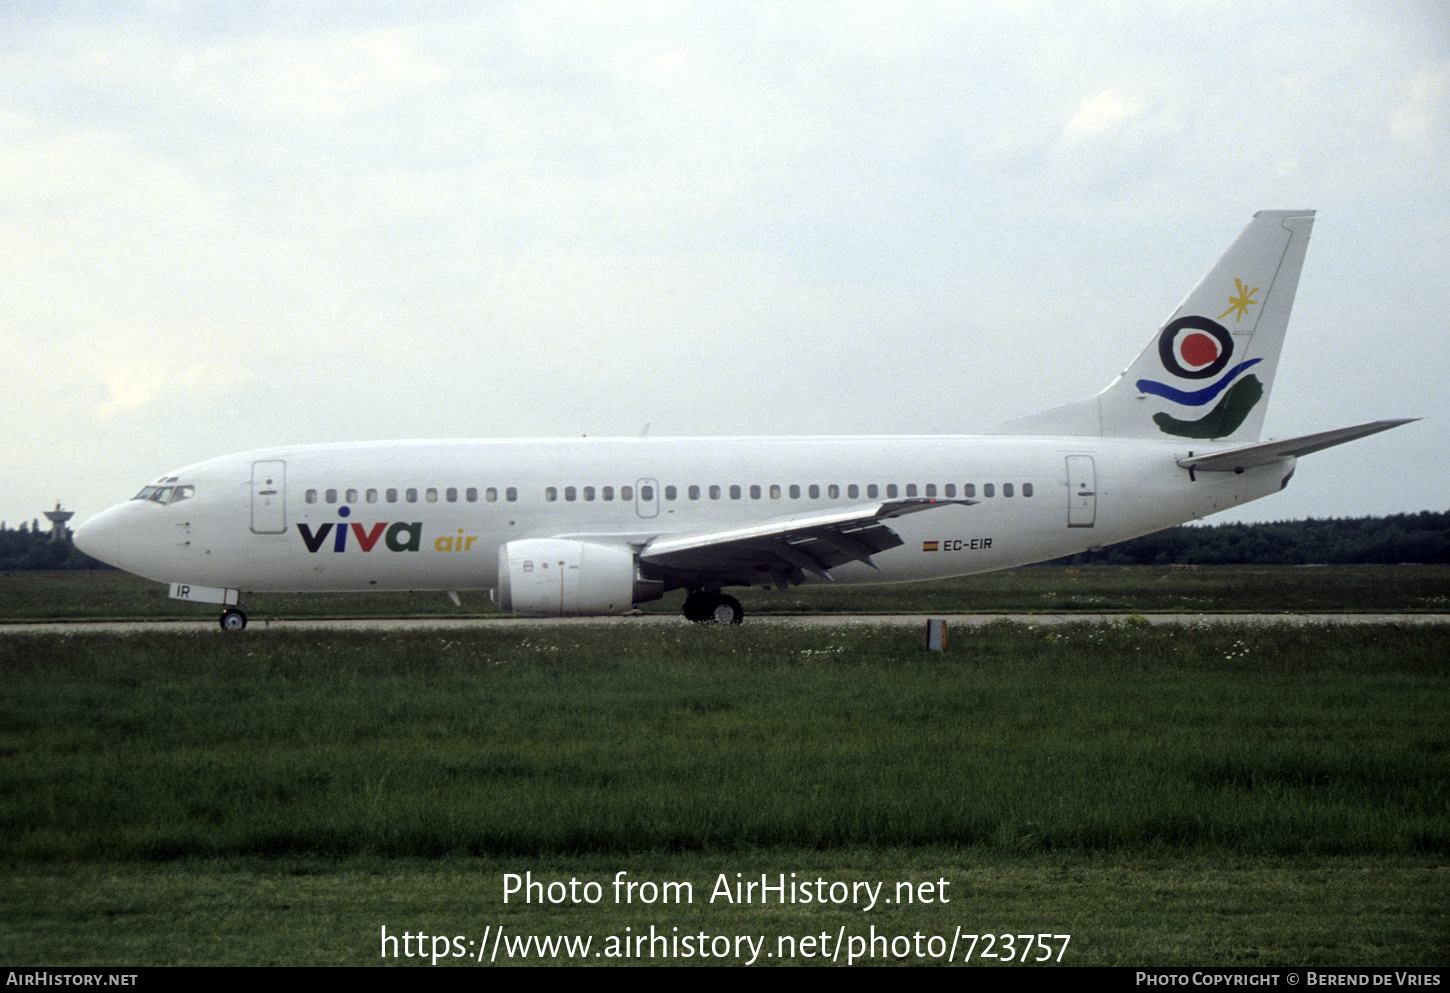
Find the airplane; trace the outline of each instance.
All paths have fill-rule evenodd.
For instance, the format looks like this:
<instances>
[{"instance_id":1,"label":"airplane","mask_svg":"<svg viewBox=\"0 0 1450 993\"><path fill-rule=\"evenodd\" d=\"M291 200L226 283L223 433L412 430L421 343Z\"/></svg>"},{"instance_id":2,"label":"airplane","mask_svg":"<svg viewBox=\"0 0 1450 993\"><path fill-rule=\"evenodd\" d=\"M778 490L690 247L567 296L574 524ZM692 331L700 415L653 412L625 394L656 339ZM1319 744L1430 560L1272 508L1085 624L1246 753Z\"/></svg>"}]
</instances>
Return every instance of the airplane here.
<instances>
[{"instance_id":1,"label":"airplane","mask_svg":"<svg viewBox=\"0 0 1450 993\"><path fill-rule=\"evenodd\" d=\"M921 581L998 570L1078 553L1193 520L1278 492L1288 484L1300 457L1414 420L1383 420L1277 441L1259 438L1315 214L1308 210L1260 211L1123 373L1096 396L1004 423L981 434L903 437L769 437L391 441L280 447L215 458L165 473L130 499L88 520L73 533L76 546L103 562L169 585L172 598L222 606L221 629L245 629L242 592L431 591L489 590L502 610L522 615L562 617L624 614L675 589L685 589L684 617L697 622L740 623L744 611L726 588Z\"/></svg>"}]
</instances>

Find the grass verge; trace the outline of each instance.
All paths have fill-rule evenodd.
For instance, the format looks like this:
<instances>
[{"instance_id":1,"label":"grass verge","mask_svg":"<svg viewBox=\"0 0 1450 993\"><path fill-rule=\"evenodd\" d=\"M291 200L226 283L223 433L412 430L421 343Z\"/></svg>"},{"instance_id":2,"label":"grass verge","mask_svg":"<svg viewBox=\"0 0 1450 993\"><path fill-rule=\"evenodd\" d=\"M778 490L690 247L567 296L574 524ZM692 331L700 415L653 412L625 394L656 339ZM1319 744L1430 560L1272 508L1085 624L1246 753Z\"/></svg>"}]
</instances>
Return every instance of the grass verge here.
<instances>
[{"instance_id":1,"label":"grass verge","mask_svg":"<svg viewBox=\"0 0 1450 993\"><path fill-rule=\"evenodd\" d=\"M482 927L620 938L626 927L772 936L838 933L942 934L944 929L1074 935L1065 963L1444 965L1450 790L1449 631L1443 626L1000 624L954 633L945 656L923 652L919 632L879 628L584 627L379 634L296 632L9 636L0 640L0 843L8 962L381 962L379 929L481 940ZM856 906L705 902L720 876L793 873L834 882L948 882L952 902ZM609 882L621 868L640 880L693 882L692 903L502 903L504 874Z\"/></svg>"},{"instance_id":2,"label":"grass verge","mask_svg":"<svg viewBox=\"0 0 1450 993\"><path fill-rule=\"evenodd\" d=\"M1206 566L1189 571L1144 566L1028 567L943 581L872 586L808 586L781 592L759 589L735 591L749 616L791 614L1010 613L1444 613L1450 610L1450 566ZM0 621L212 619L220 608L171 600L164 585L113 571L0 573ZM483 591L465 591L457 608L441 593L257 594L245 597L245 608L257 618L502 616ZM678 590L660 601L642 605L646 613L679 614L684 594Z\"/></svg>"}]
</instances>

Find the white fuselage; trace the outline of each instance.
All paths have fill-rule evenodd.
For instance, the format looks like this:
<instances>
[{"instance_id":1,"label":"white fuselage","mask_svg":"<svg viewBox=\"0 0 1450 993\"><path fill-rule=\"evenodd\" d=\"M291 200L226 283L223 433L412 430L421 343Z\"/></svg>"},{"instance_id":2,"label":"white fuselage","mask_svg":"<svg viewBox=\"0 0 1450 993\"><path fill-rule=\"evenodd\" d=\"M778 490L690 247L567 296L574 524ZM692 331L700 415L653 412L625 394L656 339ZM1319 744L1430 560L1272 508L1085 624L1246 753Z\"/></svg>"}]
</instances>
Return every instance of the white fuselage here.
<instances>
[{"instance_id":1,"label":"white fuselage","mask_svg":"<svg viewBox=\"0 0 1450 993\"><path fill-rule=\"evenodd\" d=\"M380 442L267 449L201 462L162 477L131 500L84 523L74 535L81 550L126 570L170 584L172 597L224 605L222 628L239 631L247 622L238 600L247 591L441 590L492 589L503 610L542 616L616 615L672 589L685 588L684 616L695 621L738 624L744 612L727 587L912 581L980 573L1074 554L1200 518L1283 489L1300 457L1407 422L1379 421L1263 443L1263 421L1314 218L1308 210L1260 211L1117 379L1091 397L996 425L991 434L917 437L718 438Z\"/></svg>"},{"instance_id":2,"label":"white fuselage","mask_svg":"<svg viewBox=\"0 0 1450 993\"><path fill-rule=\"evenodd\" d=\"M832 582L881 583L965 575L1040 561L1124 540L1231 507L1281 489L1294 466L1292 457L1240 473L1191 473L1175 464L1190 444L1113 438L952 436L936 437L700 438L386 442L273 448L213 459L169 473L156 484L190 488L185 499L128 501L86 522L77 537L87 551L121 568L158 581L250 591L450 590L497 588L500 546L522 538L566 538L639 549L652 540L898 498L968 501L898 518L891 524L904 543L874 556L874 566L854 561L831 571ZM1193 445L1198 454L1225 446Z\"/></svg>"}]
</instances>

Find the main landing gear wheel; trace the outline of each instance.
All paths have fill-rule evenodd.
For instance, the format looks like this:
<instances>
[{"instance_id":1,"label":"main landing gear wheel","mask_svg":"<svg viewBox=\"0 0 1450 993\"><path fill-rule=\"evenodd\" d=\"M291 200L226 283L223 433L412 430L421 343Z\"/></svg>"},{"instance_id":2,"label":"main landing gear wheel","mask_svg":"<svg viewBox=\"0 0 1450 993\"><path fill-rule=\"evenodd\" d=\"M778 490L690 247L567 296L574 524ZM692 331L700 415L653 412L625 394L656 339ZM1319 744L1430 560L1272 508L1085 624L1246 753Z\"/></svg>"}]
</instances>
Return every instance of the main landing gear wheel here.
<instances>
[{"instance_id":1,"label":"main landing gear wheel","mask_svg":"<svg viewBox=\"0 0 1450 993\"><path fill-rule=\"evenodd\" d=\"M739 601L732 597L718 592L697 592L689 595L685 601L683 612L686 619L699 623L730 624L740 624L743 619L743 609Z\"/></svg>"},{"instance_id":2,"label":"main landing gear wheel","mask_svg":"<svg viewBox=\"0 0 1450 993\"><path fill-rule=\"evenodd\" d=\"M220 628L225 631L240 631L246 628L248 618L242 610L235 608L229 608L222 613L220 619Z\"/></svg>"}]
</instances>

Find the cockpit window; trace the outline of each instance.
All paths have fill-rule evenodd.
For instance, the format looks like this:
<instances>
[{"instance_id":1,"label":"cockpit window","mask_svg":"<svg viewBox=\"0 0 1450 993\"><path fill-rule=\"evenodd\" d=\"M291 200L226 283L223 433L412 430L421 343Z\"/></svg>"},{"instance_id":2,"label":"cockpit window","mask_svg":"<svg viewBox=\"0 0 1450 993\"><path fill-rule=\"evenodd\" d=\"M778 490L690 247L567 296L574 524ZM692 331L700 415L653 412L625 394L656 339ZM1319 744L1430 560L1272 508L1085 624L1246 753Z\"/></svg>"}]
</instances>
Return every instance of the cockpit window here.
<instances>
[{"instance_id":1,"label":"cockpit window","mask_svg":"<svg viewBox=\"0 0 1450 993\"><path fill-rule=\"evenodd\" d=\"M132 500L144 500L164 505L181 501L194 496L194 486L188 485L152 485L144 487Z\"/></svg>"}]
</instances>

